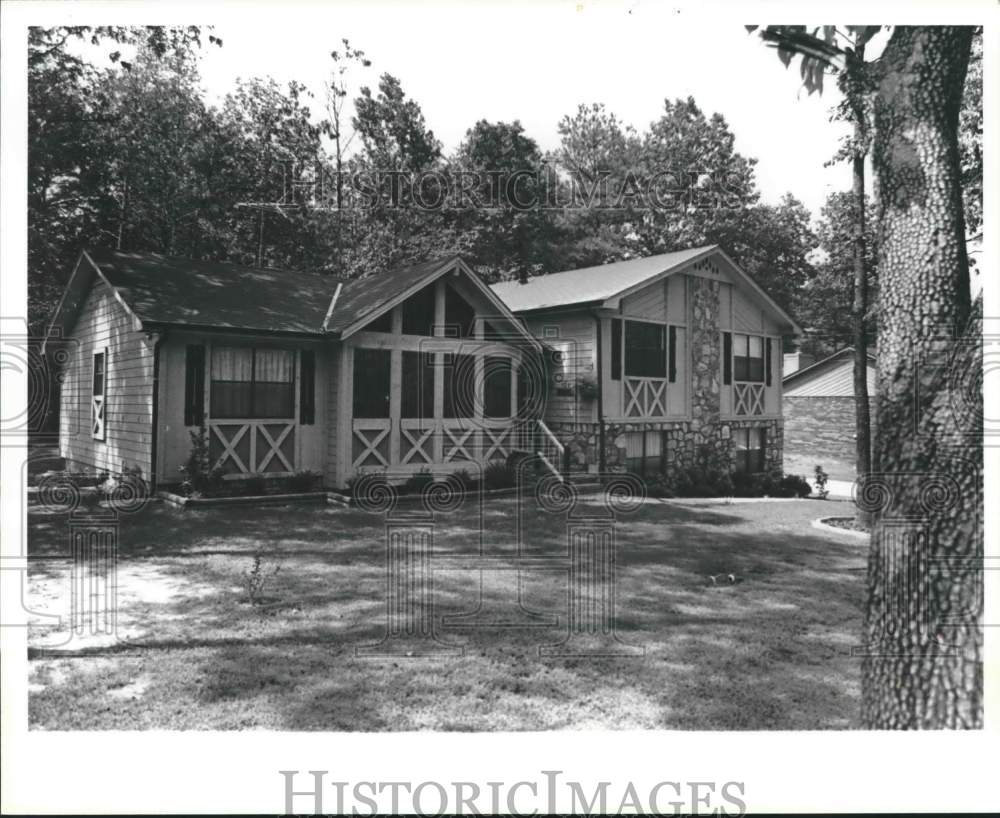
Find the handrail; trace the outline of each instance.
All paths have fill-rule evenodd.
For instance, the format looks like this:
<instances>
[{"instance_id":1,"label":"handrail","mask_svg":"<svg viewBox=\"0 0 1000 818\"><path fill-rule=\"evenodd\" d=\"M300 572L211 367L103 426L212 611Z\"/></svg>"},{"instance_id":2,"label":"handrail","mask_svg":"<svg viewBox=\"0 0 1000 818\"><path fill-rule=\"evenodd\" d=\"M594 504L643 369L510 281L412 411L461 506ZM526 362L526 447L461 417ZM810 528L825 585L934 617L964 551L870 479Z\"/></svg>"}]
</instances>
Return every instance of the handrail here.
<instances>
[{"instance_id":1,"label":"handrail","mask_svg":"<svg viewBox=\"0 0 1000 818\"><path fill-rule=\"evenodd\" d=\"M544 462L555 475L562 479L562 472L565 461L565 447L541 419L536 419L536 427L541 433L542 437L539 454ZM553 451L556 457L550 458L546 456L547 451Z\"/></svg>"}]
</instances>

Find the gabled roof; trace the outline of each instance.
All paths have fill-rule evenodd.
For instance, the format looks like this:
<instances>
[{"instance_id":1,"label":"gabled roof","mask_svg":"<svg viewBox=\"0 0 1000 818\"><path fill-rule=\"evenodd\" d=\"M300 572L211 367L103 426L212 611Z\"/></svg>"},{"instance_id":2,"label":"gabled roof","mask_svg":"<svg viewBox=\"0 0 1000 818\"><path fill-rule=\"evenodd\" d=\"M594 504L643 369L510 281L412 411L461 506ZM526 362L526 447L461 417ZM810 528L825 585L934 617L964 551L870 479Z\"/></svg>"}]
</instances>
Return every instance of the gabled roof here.
<instances>
[{"instance_id":1,"label":"gabled roof","mask_svg":"<svg viewBox=\"0 0 1000 818\"><path fill-rule=\"evenodd\" d=\"M492 288L514 312L518 312L604 301L645 282L652 277L671 271L716 249L716 245L697 248L550 274L531 278L524 284L514 281L495 284Z\"/></svg>"},{"instance_id":2,"label":"gabled roof","mask_svg":"<svg viewBox=\"0 0 1000 818\"><path fill-rule=\"evenodd\" d=\"M723 259L740 283L748 290L773 314L795 334L801 334L801 327L744 271L717 245L706 246L535 277L522 284L518 281L504 282L493 285L493 289L515 313L588 305L617 308L619 299L660 279L684 269L694 262L715 254Z\"/></svg>"},{"instance_id":3,"label":"gabled roof","mask_svg":"<svg viewBox=\"0 0 1000 818\"><path fill-rule=\"evenodd\" d=\"M95 276L110 286L116 297L142 328L173 327L244 330L263 333L343 337L394 306L416 290L450 271L461 270L499 312L517 326L517 332L536 344L496 295L456 256L400 267L358 279L346 279L314 272L253 268L225 262L201 261L149 253L129 253L117 251L83 251L50 326L66 332Z\"/></svg>"},{"instance_id":4,"label":"gabled roof","mask_svg":"<svg viewBox=\"0 0 1000 818\"><path fill-rule=\"evenodd\" d=\"M782 383L786 386L791 383L795 383L815 377L842 363L845 358L853 359L854 347L846 347L814 363L789 374L782 379ZM869 367L874 367L877 363L876 355L869 351L867 355Z\"/></svg>"}]
</instances>

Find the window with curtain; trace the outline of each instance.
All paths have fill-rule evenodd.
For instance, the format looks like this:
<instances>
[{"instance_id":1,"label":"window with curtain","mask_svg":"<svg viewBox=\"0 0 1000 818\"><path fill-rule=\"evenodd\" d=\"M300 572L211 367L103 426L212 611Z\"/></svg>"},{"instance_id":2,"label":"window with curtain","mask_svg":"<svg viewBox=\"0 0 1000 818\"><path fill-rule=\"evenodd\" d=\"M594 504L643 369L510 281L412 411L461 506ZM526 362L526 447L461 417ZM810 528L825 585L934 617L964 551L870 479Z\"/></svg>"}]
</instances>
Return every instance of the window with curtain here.
<instances>
[{"instance_id":1,"label":"window with curtain","mask_svg":"<svg viewBox=\"0 0 1000 818\"><path fill-rule=\"evenodd\" d=\"M732 342L733 352L733 369L734 379L738 382L764 382L764 339L760 336L752 335L734 334Z\"/></svg>"},{"instance_id":2,"label":"window with curtain","mask_svg":"<svg viewBox=\"0 0 1000 818\"><path fill-rule=\"evenodd\" d=\"M733 435L735 450L734 471L744 473L755 473L764 471L766 435L766 429L762 428L741 428L733 430Z\"/></svg>"},{"instance_id":3,"label":"window with curtain","mask_svg":"<svg viewBox=\"0 0 1000 818\"><path fill-rule=\"evenodd\" d=\"M214 418L237 418L242 419L275 418L294 418L295 353L290 350L246 347L216 346L212 350L210 415Z\"/></svg>"},{"instance_id":4,"label":"window with curtain","mask_svg":"<svg viewBox=\"0 0 1000 818\"><path fill-rule=\"evenodd\" d=\"M630 377L650 377L665 378L667 373L666 327L661 324L626 320L624 333L625 357L625 376Z\"/></svg>"},{"instance_id":5,"label":"window with curtain","mask_svg":"<svg viewBox=\"0 0 1000 818\"><path fill-rule=\"evenodd\" d=\"M484 361L484 417L489 418L509 418L511 414L511 403L512 367L510 358L502 356L485 356Z\"/></svg>"},{"instance_id":6,"label":"window with curtain","mask_svg":"<svg viewBox=\"0 0 1000 818\"><path fill-rule=\"evenodd\" d=\"M390 418L390 388L391 354L390 350L355 348L354 353L353 394L353 417L358 418Z\"/></svg>"}]
</instances>

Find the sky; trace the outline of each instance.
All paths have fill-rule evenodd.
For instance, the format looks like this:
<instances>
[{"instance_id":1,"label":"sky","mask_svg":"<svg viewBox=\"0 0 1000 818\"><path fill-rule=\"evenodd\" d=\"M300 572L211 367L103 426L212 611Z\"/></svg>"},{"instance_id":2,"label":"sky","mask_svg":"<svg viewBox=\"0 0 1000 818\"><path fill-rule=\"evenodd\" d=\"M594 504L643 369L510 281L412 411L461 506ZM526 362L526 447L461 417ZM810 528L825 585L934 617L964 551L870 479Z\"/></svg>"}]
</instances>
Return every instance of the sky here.
<instances>
[{"instance_id":1,"label":"sky","mask_svg":"<svg viewBox=\"0 0 1000 818\"><path fill-rule=\"evenodd\" d=\"M722 112L735 136L737 151L758 159L757 180L764 202L776 203L788 191L805 203L815 218L830 191L850 189L850 168L845 162L825 169L846 126L829 122L829 112L840 96L831 83L822 96L805 94L796 67L785 70L774 51L746 32L741 19L720 20L718 7L710 17L664 5L635 2L584 2L443 5L410 4L316 5L281 13L281 6L261 7L240 15L227 14L215 23L214 33L224 41L222 49L205 45L201 68L209 98L221 98L240 76L271 76L283 83L295 78L317 94L316 107L321 108L323 84L333 66L329 54L345 37L364 50L374 65L354 81L374 87L383 71L398 76L407 95L419 103L429 126L450 152L476 120L518 120L544 150L558 145L557 122L581 103L602 102L621 119L642 131L662 113L663 99L693 97L705 113Z\"/></svg>"}]
</instances>

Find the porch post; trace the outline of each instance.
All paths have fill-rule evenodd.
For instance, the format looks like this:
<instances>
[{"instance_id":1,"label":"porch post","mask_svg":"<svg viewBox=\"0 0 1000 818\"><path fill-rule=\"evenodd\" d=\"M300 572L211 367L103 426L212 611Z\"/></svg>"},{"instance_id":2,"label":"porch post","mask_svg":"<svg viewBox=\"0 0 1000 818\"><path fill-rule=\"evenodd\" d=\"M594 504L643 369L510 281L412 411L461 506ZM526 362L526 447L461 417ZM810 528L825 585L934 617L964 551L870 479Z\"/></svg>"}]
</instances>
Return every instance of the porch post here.
<instances>
[{"instance_id":1,"label":"porch post","mask_svg":"<svg viewBox=\"0 0 1000 818\"><path fill-rule=\"evenodd\" d=\"M432 458L435 463L443 462L444 441L443 416L444 376L444 352L434 352L434 409L433 425L435 430L432 436ZM433 330L435 337L443 337L445 326L445 284L443 279L439 278L435 284L435 317Z\"/></svg>"}]
</instances>

